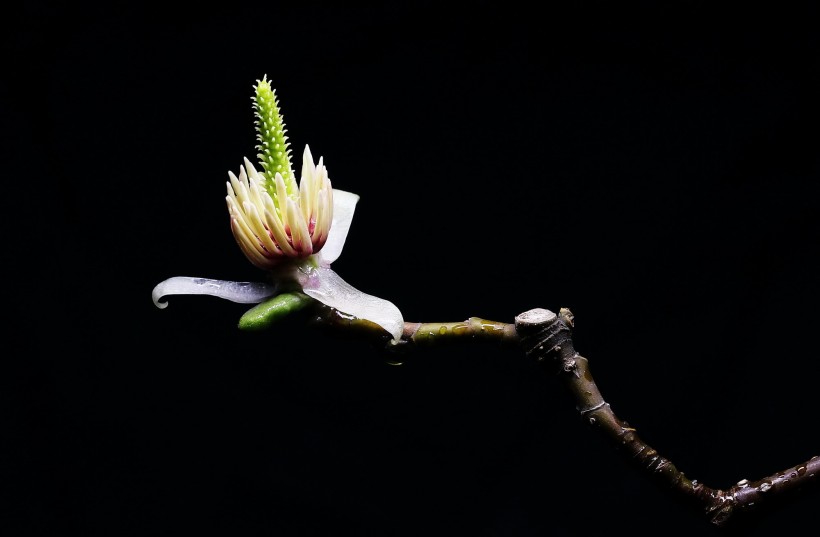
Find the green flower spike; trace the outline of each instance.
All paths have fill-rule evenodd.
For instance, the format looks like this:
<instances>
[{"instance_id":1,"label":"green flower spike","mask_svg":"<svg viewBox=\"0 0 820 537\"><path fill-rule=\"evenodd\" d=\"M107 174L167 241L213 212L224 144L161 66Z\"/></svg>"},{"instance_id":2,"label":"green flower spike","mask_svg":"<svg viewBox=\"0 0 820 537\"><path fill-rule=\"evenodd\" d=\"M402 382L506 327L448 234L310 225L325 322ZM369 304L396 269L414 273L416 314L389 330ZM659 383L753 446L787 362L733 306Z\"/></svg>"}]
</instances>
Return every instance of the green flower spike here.
<instances>
[{"instance_id":1,"label":"green flower spike","mask_svg":"<svg viewBox=\"0 0 820 537\"><path fill-rule=\"evenodd\" d=\"M169 294L208 294L236 302L259 304L240 318L239 327L248 330L264 329L287 314L302 308L316 300L345 314L376 323L392 335L394 342L400 339L404 323L400 310L390 302L359 291L345 281L329 267L341 254L359 196L349 192L333 189L322 158L315 165L308 146L304 149L300 183L295 183L286 132L275 93L264 76L255 87L254 105L261 172L246 158L237 176L230 171L226 198L232 231L238 245L249 261L269 274L275 283L235 282L182 276L170 278L157 285L152 292L153 302L162 309L168 304L160 300Z\"/></svg>"}]
</instances>

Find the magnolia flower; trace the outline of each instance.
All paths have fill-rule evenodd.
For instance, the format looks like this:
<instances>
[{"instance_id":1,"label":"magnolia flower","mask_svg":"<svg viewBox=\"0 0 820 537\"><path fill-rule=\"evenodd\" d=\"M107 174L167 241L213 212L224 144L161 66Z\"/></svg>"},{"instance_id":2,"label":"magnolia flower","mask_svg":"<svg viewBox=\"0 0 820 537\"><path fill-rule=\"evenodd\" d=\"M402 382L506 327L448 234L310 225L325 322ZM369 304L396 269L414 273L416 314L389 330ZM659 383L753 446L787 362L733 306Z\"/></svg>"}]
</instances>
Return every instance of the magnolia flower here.
<instances>
[{"instance_id":1,"label":"magnolia flower","mask_svg":"<svg viewBox=\"0 0 820 537\"><path fill-rule=\"evenodd\" d=\"M330 266L341 254L359 196L349 192L333 189L321 157L315 165L309 147L305 146L300 181L298 186L293 178L283 125L274 94L264 78L257 86L255 102L260 155L264 171L257 171L247 158L237 176L230 171L226 197L232 232L242 252L257 267L268 272L275 283L237 282L181 276L167 279L153 289L152 298L156 307L165 308L168 304L160 299L168 295L191 294L210 295L240 303L266 303L287 296L291 302L300 300L296 291L350 316L371 321L381 326L397 341L401 338L404 323L400 310L390 302L359 291L343 280ZM284 308L286 301L280 300Z\"/></svg>"},{"instance_id":2,"label":"magnolia flower","mask_svg":"<svg viewBox=\"0 0 820 537\"><path fill-rule=\"evenodd\" d=\"M238 178L229 171L230 180L227 184L228 194L226 198L231 219L231 228L240 248L254 265L264 270L271 270L293 258L305 258L322 249L328 238L334 210L331 184L321 158L318 165L314 165L310 151L306 145L303 158L302 178L299 187L299 194L292 197L288 195L286 182L281 174L277 171L272 185L246 158ZM274 192L277 202L270 192Z\"/></svg>"}]
</instances>

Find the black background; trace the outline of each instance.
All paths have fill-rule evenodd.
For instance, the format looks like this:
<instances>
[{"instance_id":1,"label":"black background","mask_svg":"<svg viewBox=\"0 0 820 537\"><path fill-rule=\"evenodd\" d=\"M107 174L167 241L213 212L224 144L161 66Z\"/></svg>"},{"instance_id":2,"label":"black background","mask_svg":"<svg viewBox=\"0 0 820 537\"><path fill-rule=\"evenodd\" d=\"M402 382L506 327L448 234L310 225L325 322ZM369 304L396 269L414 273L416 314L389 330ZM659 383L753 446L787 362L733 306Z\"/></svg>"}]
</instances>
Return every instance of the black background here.
<instances>
[{"instance_id":1,"label":"black background","mask_svg":"<svg viewBox=\"0 0 820 537\"><path fill-rule=\"evenodd\" d=\"M7 535L523 536L600 534L624 531L642 535L790 535L816 524L817 486L722 531L650 481L580 419L557 377L512 350L483 344L419 350L400 358L372 345L290 322L262 334L240 333L235 322L248 307L207 297L176 297L161 311L148 298L155 283L177 274L248 281L262 279L233 243L224 202L226 173L255 153L251 99L253 82L266 74L276 88L296 158L306 144L324 158L335 186L361 195L345 251L333 267L352 285L398 304L407 321L459 321L471 316L507 322L526 309L570 307L576 316L575 341L614 411L691 478L724 489L742 478L757 479L820 455L817 431L818 215L818 39L812 12L726 9L696 2L603 9L587 3L541 11L482 1L456 10L435 2L335 6L270 2L262 5L84 7L38 3L5 14L2 96L6 146L5 200L7 349L3 354L0 530Z\"/></svg>"}]
</instances>

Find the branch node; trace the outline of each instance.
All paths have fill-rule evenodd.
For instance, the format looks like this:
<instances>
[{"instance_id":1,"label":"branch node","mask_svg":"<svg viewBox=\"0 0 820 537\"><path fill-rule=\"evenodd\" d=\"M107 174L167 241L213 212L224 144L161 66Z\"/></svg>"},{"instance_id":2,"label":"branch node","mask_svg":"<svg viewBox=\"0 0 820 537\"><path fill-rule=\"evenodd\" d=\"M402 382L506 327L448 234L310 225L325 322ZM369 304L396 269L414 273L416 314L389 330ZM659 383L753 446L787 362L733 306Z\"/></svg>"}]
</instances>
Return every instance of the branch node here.
<instances>
[{"instance_id":1,"label":"branch node","mask_svg":"<svg viewBox=\"0 0 820 537\"><path fill-rule=\"evenodd\" d=\"M565 308L560 309L560 316L549 310L538 308L519 314L515 319L515 327L520 337L521 344L527 356L532 357L539 363L550 357L560 361L560 365L563 372L578 375L575 351L572 344L570 327L573 319L571 312Z\"/></svg>"}]
</instances>

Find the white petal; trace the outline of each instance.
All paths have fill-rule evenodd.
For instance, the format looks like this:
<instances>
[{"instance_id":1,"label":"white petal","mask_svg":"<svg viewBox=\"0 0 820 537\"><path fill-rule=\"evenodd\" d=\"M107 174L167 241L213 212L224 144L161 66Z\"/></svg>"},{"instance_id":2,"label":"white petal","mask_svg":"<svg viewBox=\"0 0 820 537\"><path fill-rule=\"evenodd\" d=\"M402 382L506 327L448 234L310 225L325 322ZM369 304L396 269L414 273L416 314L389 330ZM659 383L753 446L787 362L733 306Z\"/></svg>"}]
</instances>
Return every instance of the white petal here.
<instances>
[{"instance_id":1,"label":"white petal","mask_svg":"<svg viewBox=\"0 0 820 537\"><path fill-rule=\"evenodd\" d=\"M306 145L303 154L302 173L300 181L300 199L302 211L307 219L315 212L315 200L318 188L316 186L317 181L316 179L315 166L308 146Z\"/></svg>"},{"instance_id":2,"label":"white petal","mask_svg":"<svg viewBox=\"0 0 820 537\"><path fill-rule=\"evenodd\" d=\"M349 230L357 202L361 198L357 195L343 190L333 189L332 193L333 197L333 217L327 240L319 254L321 264L328 265L337 259L341 253Z\"/></svg>"},{"instance_id":3,"label":"white petal","mask_svg":"<svg viewBox=\"0 0 820 537\"><path fill-rule=\"evenodd\" d=\"M304 293L322 303L354 317L371 321L381 326L393 336L394 340L399 341L403 332L404 322L400 310L391 302L359 291L346 282L334 271L327 267L307 267L302 270L301 279Z\"/></svg>"},{"instance_id":4,"label":"white petal","mask_svg":"<svg viewBox=\"0 0 820 537\"><path fill-rule=\"evenodd\" d=\"M269 284L253 282L237 282L212 279L181 276L169 278L155 286L152 292L152 298L155 305L159 308L166 308L168 303L159 299L169 295L209 295L240 303L258 303L275 294L275 286Z\"/></svg>"}]
</instances>

